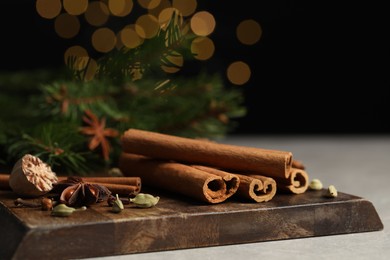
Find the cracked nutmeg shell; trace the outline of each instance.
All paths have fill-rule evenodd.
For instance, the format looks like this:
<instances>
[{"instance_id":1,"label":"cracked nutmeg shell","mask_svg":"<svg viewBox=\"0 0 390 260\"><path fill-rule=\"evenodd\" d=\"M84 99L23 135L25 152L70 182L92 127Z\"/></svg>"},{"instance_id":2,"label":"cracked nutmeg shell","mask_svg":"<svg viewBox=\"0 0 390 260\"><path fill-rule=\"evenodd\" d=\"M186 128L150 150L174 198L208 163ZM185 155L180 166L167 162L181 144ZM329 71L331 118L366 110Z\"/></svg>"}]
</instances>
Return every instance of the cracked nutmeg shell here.
<instances>
[{"instance_id":1,"label":"cracked nutmeg shell","mask_svg":"<svg viewBox=\"0 0 390 260\"><path fill-rule=\"evenodd\" d=\"M57 183L58 180L56 174L52 171L50 166L45 163L37 157L29 154L27 154L17 161L12 170L9 180L9 184L12 190L17 194L21 196L28 197L38 197L43 195L49 192L53 189L53 184Z\"/></svg>"}]
</instances>

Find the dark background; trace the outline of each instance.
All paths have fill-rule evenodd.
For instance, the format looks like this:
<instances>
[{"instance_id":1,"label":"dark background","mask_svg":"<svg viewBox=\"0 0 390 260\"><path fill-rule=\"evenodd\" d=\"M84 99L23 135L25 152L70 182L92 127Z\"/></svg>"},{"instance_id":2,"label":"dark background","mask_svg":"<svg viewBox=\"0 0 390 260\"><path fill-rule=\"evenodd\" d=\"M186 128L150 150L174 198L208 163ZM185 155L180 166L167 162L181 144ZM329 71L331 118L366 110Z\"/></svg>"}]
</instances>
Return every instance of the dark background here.
<instances>
[{"instance_id":1,"label":"dark background","mask_svg":"<svg viewBox=\"0 0 390 260\"><path fill-rule=\"evenodd\" d=\"M228 64L237 60L241 60L249 64L252 70L252 77L246 85L238 87L244 91L248 113L246 117L238 120L239 126L235 133L246 134L273 133L300 133L304 134L341 133L390 133L389 123L390 118L389 49L389 16L385 11L385 1L261 1L245 0L237 1L215 0L198 0L198 10L207 10L216 16L217 26L212 38L215 42L216 48L214 58L206 63L210 72L219 72L224 75ZM0 1L0 32L1 46L0 69L12 71L26 69L63 67L63 52L70 45L70 41L59 38L54 31L52 20L46 20L38 16L35 10L35 1L31 0ZM254 46L246 46L239 43L235 35L235 28L243 19L255 19L261 24L263 31L262 39Z\"/></svg>"}]
</instances>

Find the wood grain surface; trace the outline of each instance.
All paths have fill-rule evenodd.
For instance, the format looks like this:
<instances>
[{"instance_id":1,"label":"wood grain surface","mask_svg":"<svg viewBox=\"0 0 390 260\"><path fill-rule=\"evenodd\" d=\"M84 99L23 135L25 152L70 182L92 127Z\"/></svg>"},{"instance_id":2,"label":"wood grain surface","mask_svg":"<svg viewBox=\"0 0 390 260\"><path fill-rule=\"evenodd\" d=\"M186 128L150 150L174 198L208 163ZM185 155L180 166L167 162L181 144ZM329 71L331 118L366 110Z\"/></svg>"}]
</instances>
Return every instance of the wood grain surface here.
<instances>
[{"instance_id":1,"label":"wood grain surface","mask_svg":"<svg viewBox=\"0 0 390 260\"><path fill-rule=\"evenodd\" d=\"M11 191L0 191L0 233L3 239L0 251L0 259L26 259L49 258L61 259L94 257L179 249L277 240L382 230L383 225L372 203L362 198L340 192L337 198L325 198L323 191L309 191L304 194L297 195L277 194L271 201L264 203L256 203L231 199L221 204L211 205L157 191L153 194L161 197L160 201L154 208L136 208L128 205L120 214L112 213L106 203L96 204L85 211L75 212L69 218L51 217L49 212L38 209L15 207L13 202L16 197Z\"/></svg>"}]
</instances>

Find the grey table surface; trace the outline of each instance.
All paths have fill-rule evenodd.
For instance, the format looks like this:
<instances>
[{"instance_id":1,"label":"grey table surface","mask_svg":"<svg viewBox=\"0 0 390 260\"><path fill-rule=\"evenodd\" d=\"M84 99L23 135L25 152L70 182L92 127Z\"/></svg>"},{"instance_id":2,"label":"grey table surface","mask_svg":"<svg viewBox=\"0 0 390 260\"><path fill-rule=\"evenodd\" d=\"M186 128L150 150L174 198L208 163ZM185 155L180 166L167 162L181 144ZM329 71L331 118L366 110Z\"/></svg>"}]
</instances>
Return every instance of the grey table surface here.
<instances>
[{"instance_id":1,"label":"grey table surface","mask_svg":"<svg viewBox=\"0 0 390 260\"><path fill-rule=\"evenodd\" d=\"M124 260L183 259L189 260L196 259L290 259L390 259L390 159L390 136L381 136L251 136L229 137L218 142L230 144L272 149L291 151L296 159L301 160L305 163L310 179L317 178L323 181L324 186L335 185L339 191L362 197L372 202L378 213L385 227L382 231L326 236L309 238L284 240L224 246L177 250L96 258L107 260Z\"/></svg>"}]
</instances>

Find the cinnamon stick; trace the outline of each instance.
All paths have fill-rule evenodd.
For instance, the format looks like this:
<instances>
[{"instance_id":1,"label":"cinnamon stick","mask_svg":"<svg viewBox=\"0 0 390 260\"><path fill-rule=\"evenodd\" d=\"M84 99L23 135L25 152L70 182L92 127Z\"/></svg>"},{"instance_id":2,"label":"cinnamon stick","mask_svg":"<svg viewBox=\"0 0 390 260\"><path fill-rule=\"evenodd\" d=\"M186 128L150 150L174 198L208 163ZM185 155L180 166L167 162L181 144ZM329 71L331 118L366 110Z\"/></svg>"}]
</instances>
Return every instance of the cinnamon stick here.
<instances>
[{"instance_id":1,"label":"cinnamon stick","mask_svg":"<svg viewBox=\"0 0 390 260\"><path fill-rule=\"evenodd\" d=\"M226 187L226 198L228 198L232 196L232 195L236 193L240 185L240 180L238 176L234 174L228 173L228 172L213 168L205 166L197 165L191 165L191 167L207 172L211 174L219 176L224 180Z\"/></svg>"},{"instance_id":2,"label":"cinnamon stick","mask_svg":"<svg viewBox=\"0 0 390 260\"><path fill-rule=\"evenodd\" d=\"M292 163L292 168L296 168L298 169L305 170L306 167L305 166L302 162L297 160L293 160Z\"/></svg>"},{"instance_id":3,"label":"cinnamon stick","mask_svg":"<svg viewBox=\"0 0 390 260\"><path fill-rule=\"evenodd\" d=\"M309 185L309 180L307 172L305 170L294 168L293 167L290 171L290 176L288 179L282 178L274 178L277 183L278 190L279 190L295 194L299 194L304 193L307 189Z\"/></svg>"},{"instance_id":4,"label":"cinnamon stick","mask_svg":"<svg viewBox=\"0 0 390 260\"><path fill-rule=\"evenodd\" d=\"M110 190L113 194L117 194L122 195L131 196L135 195L139 193L141 189L141 178L137 177L82 177L81 179L85 182L99 184L104 186ZM10 190L9 181L9 174L0 174L0 190ZM59 183L66 181L68 177L60 176L58 179Z\"/></svg>"},{"instance_id":5,"label":"cinnamon stick","mask_svg":"<svg viewBox=\"0 0 390 260\"><path fill-rule=\"evenodd\" d=\"M186 138L168 135L135 129L129 129L124 134L121 139L124 152L138 154L154 158L180 161L192 164L200 164L229 170L240 171L251 171L258 172L271 177L276 176L289 178L292 161L292 153L283 151L269 150L257 148L221 144L208 141Z\"/></svg>"},{"instance_id":6,"label":"cinnamon stick","mask_svg":"<svg viewBox=\"0 0 390 260\"><path fill-rule=\"evenodd\" d=\"M115 195L116 194L124 196L129 196L129 197L137 195L140 191L140 186L132 185L126 185L109 183L93 182L87 182L90 183L95 184L99 184L106 187L107 189L111 191L111 193Z\"/></svg>"},{"instance_id":7,"label":"cinnamon stick","mask_svg":"<svg viewBox=\"0 0 390 260\"><path fill-rule=\"evenodd\" d=\"M137 195L141 189L141 178L137 176L135 177L79 177L84 182L94 184L99 184L105 187L110 190L112 194L116 194L120 195L131 196ZM59 184L66 183L68 177L61 176L57 178L59 179Z\"/></svg>"},{"instance_id":8,"label":"cinnamon stick","mask_svg":"<svg viewBox=\"0 0 390 260\"><path fill-rule=\"evenodd\" d=\"M266 202L272 199L275 195L277 190L277 186L275 180L271 178L259 175L245 175L237 174L240 180L240 185L237 192L238 196L243 198L253 200L257 202Z\"/></svg>"},{"instance_id":9,"label":"cinnamon stick","mask_svg":"<svg viewBox=\"0 0 390 260\"><path fill-rule=\"evenodd\" d=\"M0 174L0 190L11 190L10 186L9 185L9 176L11 175L7 174Z\"/></svg>"},{"instance_id":10,"label":"cinnamon stick","mask_svg":"<svg viewBox=\"0 0 390 260\"><path fill-rule=\"evenodd\" d=\"M80 177L82 181L90 183L96 183L115 184L125 185L136 186L140 188L141 188L141 178L139 177ZM64 181L66 181L68 177L64 176L57 177L59 182Z\"/></svg>"},{"instance_id":11,"label":"cinnamon stick","mask_svg":"<svg viewBox=\"0 0 390 260\"><path fill-rule=\"evenodd\" d=\"M154 159L139 155L126 153L122 153L119 160L119 167L125 176L140 176L144 185L159 188L184 195L210 203L219 203L225 201L230 195L227 191L226 183L222 177L184 164L170 161Z\"/></svg>"}]
</instances>

